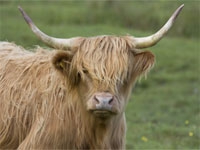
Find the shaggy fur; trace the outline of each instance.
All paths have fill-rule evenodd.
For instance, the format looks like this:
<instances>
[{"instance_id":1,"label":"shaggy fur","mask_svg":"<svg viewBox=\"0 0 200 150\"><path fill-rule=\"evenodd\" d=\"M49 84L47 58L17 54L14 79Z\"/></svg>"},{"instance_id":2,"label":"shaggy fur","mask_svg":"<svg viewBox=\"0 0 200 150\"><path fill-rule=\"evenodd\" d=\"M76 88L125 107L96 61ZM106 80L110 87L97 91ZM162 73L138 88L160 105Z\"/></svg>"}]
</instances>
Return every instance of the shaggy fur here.
<instances>
[{"instance_id":1,"label":"shaggy fur","mask_svg":"<svg viewBox=\"0 0 200 150\"><path fill-rule=\"evenodd\" d=\"M80 39L76 46L69 51L56 50L50 51L40 48L36 50L38 52L30 52L23 49L23 48L11 43L5 42L0 43L0 140L0 149L13 149L17 148L22 149L115 149L121 149L125 148L125 137L126 127L124 110L127 102L128 96L137 77L148 72L154 63L154 57L152 53L147 51L141 52L134 49L134 45L128 37L100 36L99 37L85 38ZM87 110L87 101L94 93L99 91L108 91L120 98L120 113L108 119L101 119L97 118Z\"/></svg>"}]
</instances>

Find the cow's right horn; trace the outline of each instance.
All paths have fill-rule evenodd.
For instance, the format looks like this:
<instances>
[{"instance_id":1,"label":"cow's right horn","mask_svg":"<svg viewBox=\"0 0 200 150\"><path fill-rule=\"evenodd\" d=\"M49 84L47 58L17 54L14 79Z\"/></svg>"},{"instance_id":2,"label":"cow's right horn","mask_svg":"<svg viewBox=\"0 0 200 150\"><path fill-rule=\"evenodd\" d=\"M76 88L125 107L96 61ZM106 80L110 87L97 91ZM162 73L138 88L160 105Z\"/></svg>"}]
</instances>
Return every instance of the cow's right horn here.
<instances>
[{"instance_id":1,"label":"cow's right horn","mask_svg":"<svg viewBox=\"0 0 200 150\"><path fill-rule=\"evenodd\" d=\"M18 7L24 18L27 23L30 27L34 34L43 42L49 46L57 49L66 49L64 50L68 49L73 46L73 44L78 38L78 37L67 39L63 39L51 37L47 35L38 29L31 19L30 18L20 6Z\"/></svg>"},{"instance_id":2,"label":"cow's right horn","mask_svg":"<svg viewBox=\"0 0 200 150\"><path fill-rule=\"evenodd\" d=\"M135 38L137 37L131 37L135 45L135 48L145 48L150 47L154 45L159 41L161 40L163 36L167 33L174 23L176 18L177 18L178 15L181 11L184 6L184 4L182 4L173 14L162 28L154 34L150 36L145 37L141 37Z\"/></svg>"}]
</instances>

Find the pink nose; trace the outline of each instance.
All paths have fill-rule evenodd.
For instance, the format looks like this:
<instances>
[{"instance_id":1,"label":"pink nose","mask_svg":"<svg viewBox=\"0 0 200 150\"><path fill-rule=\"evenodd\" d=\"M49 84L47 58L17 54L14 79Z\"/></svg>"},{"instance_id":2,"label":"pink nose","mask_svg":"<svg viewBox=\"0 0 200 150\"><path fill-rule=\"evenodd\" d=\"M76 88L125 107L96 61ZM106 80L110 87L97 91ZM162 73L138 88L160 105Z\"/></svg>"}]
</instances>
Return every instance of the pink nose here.
<instances>
[{"instance_id":1,"label":"pink nose","mask_svg":"<svg viewBox=\"0 0 200 150\"><path fill-rule=\"evenodd\" d=\"M114 98L112 94L104 92L103 93L99 93L94 96L94 100L96 101L96 104L103 106L107 106L112 105L113 99Z\"/></svg>"}]
</instances>

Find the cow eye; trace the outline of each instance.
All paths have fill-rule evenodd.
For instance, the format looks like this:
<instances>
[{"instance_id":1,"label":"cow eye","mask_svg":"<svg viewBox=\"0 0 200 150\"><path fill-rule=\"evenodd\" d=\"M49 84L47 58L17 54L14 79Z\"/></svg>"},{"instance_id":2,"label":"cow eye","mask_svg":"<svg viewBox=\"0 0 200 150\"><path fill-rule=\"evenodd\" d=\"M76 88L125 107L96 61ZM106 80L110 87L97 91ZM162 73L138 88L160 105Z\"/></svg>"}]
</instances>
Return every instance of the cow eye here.
<instances>
[{"instance_id":1,"label":"cow eye","mask_svg":"<svg viewBox=\"0 0 200 150\"><path fill-rule=\"evenodd\" d=\"M88 71L85 69L83 69L83 73L86 74L88 74Z\"/></svg>"},{"instance_id":2,"label":"cow eye","mask_svg":"<svg viewBox=\"0 0 200 150\"><path fill-rule=\"evenodd\" d=\"M81 78L84 79L85 75L88 75L88 71L85 69L83 69L81 74L81 72L78 72L78 78L81 79Z\"/></svg>"}]
</instances>

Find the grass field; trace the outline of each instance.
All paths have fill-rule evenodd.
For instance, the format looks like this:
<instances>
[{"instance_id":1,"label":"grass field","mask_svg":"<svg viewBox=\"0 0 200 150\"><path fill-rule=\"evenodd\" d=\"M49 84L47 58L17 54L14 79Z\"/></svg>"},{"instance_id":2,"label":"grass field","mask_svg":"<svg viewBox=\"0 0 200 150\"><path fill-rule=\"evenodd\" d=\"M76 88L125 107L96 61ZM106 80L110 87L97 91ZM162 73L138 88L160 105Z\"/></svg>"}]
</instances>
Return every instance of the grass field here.
<instances>
[{"instance_id":1,"label":"grass field","mask_svg":"<svg viewBox=\"0 0 200 150\"><path fill-rule=\"evenodd\" d=\"M126 110L127 122L127 149L199 149L200 147L200 87L199 75L200 71L200 67L199 20L194 38L191 36L174 36L170 36L173 31L178 29L174 28L171 30L170 35L166 36L160 43L150 49L156 56L156 64L146 80L144 79L137 83L134 89L129 103ZM106 34L110 34L123 35L128 33L135 36L144 36L153 33L155 29L147 31L126 27L122 24L120 25L112 24L112 22L106 23L97 22L96 24L88 22L82 22L82 17L85 17L85 10L92 5L82 2L73 3L71 2L60 3L34 2L30 3L26 2L0 2L0 40L14 42L27 48L27 49L34 48L34 45L44 46L32 33L22 18L17 8L19 4L24 8L38 26L45 32L56 37L91 36ZM184 15L180 15L175 25L180 27L183 30L188 30L181 20L184 20ZM170 16L174 9L166 9L161 11L166 16ZM137 2L137 9L145 9L144 4ZM192 5L192 1L188 6L200 4L196 2ZM184 10L189 10L186 4ZM150 3L145 3L145 5L153 5ZM193 28L193 26L188 26L188 28ZM89 18L90 13L87 13ZM161 1L157 3L163 3ZM177 6L175 8L179 6L176 2ZM200 14L196 14L198 17ZM174 3L172 2L174 8Z\"/></svg>"}]
</instances>

